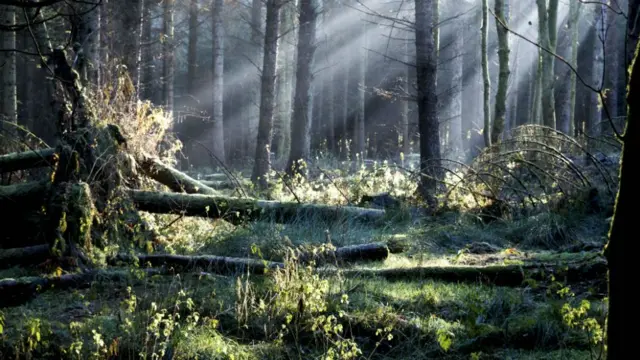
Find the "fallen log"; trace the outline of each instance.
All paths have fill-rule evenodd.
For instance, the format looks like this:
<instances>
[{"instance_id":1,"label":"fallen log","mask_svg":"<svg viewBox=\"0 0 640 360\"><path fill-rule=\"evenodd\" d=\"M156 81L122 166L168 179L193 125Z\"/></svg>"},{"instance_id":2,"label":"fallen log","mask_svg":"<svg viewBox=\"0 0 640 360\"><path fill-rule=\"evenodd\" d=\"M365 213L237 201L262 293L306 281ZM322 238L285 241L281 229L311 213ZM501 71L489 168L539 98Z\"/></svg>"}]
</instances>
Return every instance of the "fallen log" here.
<instances>
[{"instance_id":1,"label":"fallen log","mask_svg":"<svg viewBox=\"0 0 640 360\"><path fill-rule=\"evenodd\" d=\"M0 269L4 269L16 266L20 266L38 264L44 262L50 255L49 245L38 245L28 247L4 249L0 249Z\"/></svg>"},{"instance_id":2,"label":"fallen log","mask_svg":"<svg viewBox=\"0 0 640 360\"><path fill-rule=\"evenodd\" d=\"M48 290L55 289L63 290L68 289L78 289L87 288L99 281L120 281L135 278L130 270L97 270L86 272L47 277L27 277L0 279L0 308L5 307L21 305L36 297L38 294ZM160 269L144 269L143 271L147 276L161 274L165 273Z\"/></svg>"},{"instance_id":3,"label":"fallen log","mask_svg":"<svg viewBox=\"0 0 640 360\"><path fill-rule=\"evenodd\" d=\"M115 265L121 263L134 263L137 261L141 267L145 267L147 263L154 267L177 267L183 270L191 270L194 268L200 268L209 273L224 275L231 275L249 272L257 275L264 274L270 270L284 267L283 263L258 260L256 259L227 257L210 255L191 256L162 254L142 254L138 255L120 254L109 260L110 264Z\"/></svg>"},{"instance_id":4,"label":"fallen log","mask_svg":"<svg viewBox=\"0 0 640 360\"><path fill-rule=\"evenodd\" d=\"M201 180L200 182L205 185L211 188L219 190L232 190L237 188L238 184L232 181L228 180ZM239 180L243 185L244 180ZM247 187L249 184L247 181L246 183Z\"/></svg>"},{"instance_id":5,"label":"fallen log","mask_svg":"<svg viewBox=\"0 0 640 360\"><path fill-rule=\"evenodd\" d=\"M262 200L247 198L237 198L217 196L209 196L197 194L182 194L134 190L130 190L129 195L139 210L152 213L181 214L188 216L194 216L224 219L232 223L239 223L245 220L272 220L279 223L289 223L303 218L312 217L330 222L348 219L353 219L365 222L376 222L385 216L385 210L361 208L346 206L334 206L319 204L300 204L292 202L282 202Z\"/></svg>"},{"instance_id":6,"label":"fallen log","mask_svg":"<svg viewBox=\"0 0 640 360\"><path fill-rule=\"evenodd\" d=\"M6 211L25 210L26 208L30 208L42 205L43 199L47 194L49 189L50 179L38 181L2 186L0 186L0 213Z\"/></svg>"},{"instance_id":7,"label":"fallen log","mask_svg":"<svg viewBox=\"0 0 640 360\"><path fill-rule=\"evenodd\" d=\"M138 161L139 166L143 173L149 177L168 187L175 192L184 192L191 194L217 195L219 194L213 189L186 174L179 171L164 164L158 159L148 156L143 156Z\"/></svg>"},{"instance_id":8,"label":"fallen log","mask_svg":"<svg viewBox=\"0 0 640 360\"><path fill-rule=\"evenodd\" d=\"M350 263L362 261L383 261L387 259L390 252L387 246L382 243L368 243L366 244L362 244L340 247L333 250L328 250L317 253L309 251L299 251L298 259L303 263L308 263L313 260L318 265L329 262L335 262L339 264Z\"/></svg>"},{"instance_id":9,"label":"fallen log","mask_svg":"<svg viewBox=\"0 0 640 360\"><path fill-rule=\"evenodd\" d=\"M607 266L605 262L598 261L569 267L548 266L541 264L472 267L462 266L446 266L440 267L434 266L386 269L379 270L375 269L341 270L342 276L365 278L383 278L390 281L414 281L418 279L427 279L451 282L472 282L490 284L495 286L516 287L525 285L529 280L540 281L549 281L549 275L553 274L558 281L566 281L569 285L585 281L600 280L606 285ZM323 271L324 274L329 275L337 271L332 269Z\"/></svg>"},{"instance_id":10,"label":"fallen log","mask_svg":"<svg viewBox=\"0 0 640 360\"><path fill-rule=\"evenodd\" d=\"M19 170L23 170L40 167L52 166L54 162L55 150L51 148L46 149L36 150L31 151L12 153L4 155L0 155L0 173L4 173Z\"/></svg>"}]
</instances>

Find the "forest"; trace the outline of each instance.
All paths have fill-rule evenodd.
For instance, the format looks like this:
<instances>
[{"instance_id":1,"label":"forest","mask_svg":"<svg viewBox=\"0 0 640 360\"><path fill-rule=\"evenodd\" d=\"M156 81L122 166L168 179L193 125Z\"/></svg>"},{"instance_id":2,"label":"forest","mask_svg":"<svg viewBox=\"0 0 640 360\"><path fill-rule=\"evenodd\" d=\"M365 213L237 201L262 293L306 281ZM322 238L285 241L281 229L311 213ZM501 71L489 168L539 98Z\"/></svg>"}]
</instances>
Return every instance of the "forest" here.
<instances>
[{"instance_id":1,"label":"forest","mask_svg":"<svg viewBox=\"0 0 640 360\"><path fill-rule=\"evenodd\" d=\"M640 199L637 188L630 186L632 159L640 156L640 0L0 0L0 359L367 359L569 359L634 359L640 314L630 290L639 275L633 258L640 252L632 208Z\"/></svg>"}]
</instances>

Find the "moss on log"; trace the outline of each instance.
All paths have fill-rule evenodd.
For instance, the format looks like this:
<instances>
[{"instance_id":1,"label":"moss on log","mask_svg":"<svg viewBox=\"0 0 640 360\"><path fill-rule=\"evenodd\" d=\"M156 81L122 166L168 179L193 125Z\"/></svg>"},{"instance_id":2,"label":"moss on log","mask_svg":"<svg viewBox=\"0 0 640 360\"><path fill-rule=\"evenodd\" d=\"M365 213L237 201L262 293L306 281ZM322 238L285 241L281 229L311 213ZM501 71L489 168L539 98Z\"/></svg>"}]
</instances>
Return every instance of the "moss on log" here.
<instances>
[{"instance_id":1,"label":"moss on log","mask_svg":"<svg viewBox=\"0 0 640 360\"><path fill-rule=\"evenodd\" d=\"M23 211L29 208L38 207L43 204L43 200L48 193L50 181L48 180L44 180L4 186L0 186L0 213L7 211L15 212L17 210Z\"/></svg>"},{"instance_id":2,"label":"moss on log","mask_svg":"<svg viewBox=\"0 0 640 360\"><path fill-rule=\"evenodd\" d=\"M382 243L367 243L336 248L332 250L327 250L317 253L305 251L300 251L298 257L301 262L306 263L313 261L317 264L330 263L334 262L338 264L351 263L363 261L383 261L387 259L390 252L387 246Z\"/></svg>"},{"instance_id":3,"label":"moss on log","mask_svg":"<svg viewBox=\"0 0 640 360\"><path fill-rule=\"evenodd\" d=\"M140 168L144 174L151 178L168 187L175 192L184 192L192 194L218 195L218 193L213 189L205 185L201 182L193 178L188 175L170 167L164 164L158 159L148 156L143 156L138 161Z\"/></svg>"},{"instance_id":4,"label":"moss on log","mask_svg":"<svg viewBox=\"0 0 640 360\"><path fill-rule=\"evenodd\" d=\"M49 245L38 245L36 246L18 248L13 248L0 250L0 269L4 269L16 266L20 266L38 264L44 262L50 256Z\"/></svg>"},{"instance_id":5,"label":"moss on log","mask_svg":"<svg viewBox=\"0 0 640 360\"><path fill-rule=\"evenodd\" d=\"M0 155L0 173L4 173L19 170L23 170L40 167L53 166L55 159L55 150L50 148L49 149L45 149L14 153L4 155Z\"/></svg>"},{"instance_id":6,"label":"moss on log","mask_svg":"<svg viewBox=\"0 0 640 360\"><path fill-rule=\"evenodd\" d=\"M193 256L160 254L142 255L129 255L121 254L109 260L110 264L118 264L119 262L130 263L138 261L141 267L145 267L147 263L155 267L163 266L176 267L184 271L188 271L194 268L200 268L207 272L224 275L231 275L249 272L256 275L265 274L270 269L283 268L284 264L276 262L264 261L255 259L226 257L210 255Z\"/></svg>"},{"instance_id":7,"label":"moss on log","mask_svg":"<svg viewBox=\"0 0 640 360\"><path fill-rule=\"evenodd\" d=\"M341 273L346 276L355 277L374 278L378 277L393 281L407 281L419 279L429 279L450 282L479 282L499 286L516 287L526 285L528 280L541 281L549 281L549 276L553 274L558 281L565 281L569 284L595 280L606 281L607 265L603 262L591 262L578 266L562 267L547 267L542 264L534 264L522 266L517 265L473 267L469 266L448 266L438 267L434 266L375 270L345 270ZM327 274L334 272L330 269Z\"/></svg>"},{"instance_id":8,"label":"moss on log","mask_svg":"<svg viewBox=\"0 0 640 360\"><path fill-rule=\"evenodd\" d=\"M96 270L87 272L48 277L27 277L0 279L0 307L18 306L25 303L34 298L40 293L50 290L60 290L88 288L97 282L104 281L106 282L133 279L140 274L140 270L136 270L138 273L128 270ZM158 269L145 269L141 271L147 276L163 274L163 271Z\"/></svg>"},{"instance_id":9,"label":"moss on log","mask_svg":"<svg viewBox=\"0 0 640 360\"><path fill-rule=\"evenodd\" d=\"M329 222L351 219L366 222L375 222L384 218L385 210L361 208L346 206L334 206L319 204L300 204L292 202L282 202L262 200L247 198L238 198L192 194L183 194L130 190L129 195L139 210L155 213L164 213L183 214L187 216L194 216L224 219L232 223L239 223L246 220L270 220L280 223L288 223L307 218L312 218Z\"/></svg>"}]
</instances>

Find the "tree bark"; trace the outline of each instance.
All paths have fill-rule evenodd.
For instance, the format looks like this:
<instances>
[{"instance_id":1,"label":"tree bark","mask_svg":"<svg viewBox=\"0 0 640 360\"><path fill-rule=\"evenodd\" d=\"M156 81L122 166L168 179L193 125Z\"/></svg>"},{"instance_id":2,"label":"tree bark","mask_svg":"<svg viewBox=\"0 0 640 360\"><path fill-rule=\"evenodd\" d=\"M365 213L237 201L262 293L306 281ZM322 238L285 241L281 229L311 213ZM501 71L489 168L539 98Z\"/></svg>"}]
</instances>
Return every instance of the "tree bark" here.
<instances>
[{"instance_id":1,"label":"tree bark","mask_svg":"<svg viewBox=\"0 0 640 360\"><path fill-rule=\"evenodd\" d=\"M485 142L485 146L487 147L491 146L491 119L490 106L491 84L488 62L488 0L482 0L482 26L481 30L482 36L481 52L482 62L481 64L483 77L483 97L484 119L484 125L483 134Z\"/></svg>"},{"instance_id":2,"label":"tree bark","mask_svg":"<svg viewBox=\"0 0 640 360\"><path fill-rule=\"evenodd\" d=\"M437 66L437 59L435 43L433 33L436 26L434 22L435 17L434 12L433 1L427 0L415 0L416 52L417 85L418 101L418 115L420 138L420 166L422 175L419 187L420 194L430 207L435 207L437 201L435 197L438 181L442 174L439 168L440 146L439 126L437 110L436 78Z\"/></svg>"},{"instance_id":3,"label":"tree bark","mask_svg":"<svg viewBox=\"0 0 640 360\"><path fill-rule=\"evenodd\" d=\"M560 111L557 115L557 129L573 137L574 133L574 126L573 121L574 117L575 101L576 74L565 64L557 64L559 71L559 79L565 79L569 77L570 81L561 81L559 85L562 89L560 92L561 96L556 97ZM570 63L577 69L577 54L578 46L577 39L579 23L578 22L581 3L572 1L570 4L570 9L566 29L570 36L566 46L562 46L561 55L566 59L570 59Z\"/></svg>"},{"instance_id":4,"label":"tree bark","mask_svg":"<svg viewBox=\"0 0 640 360\"><path fill-rule=\"evenodd\" d=\"M605 21L606 5L593 5L595 36L593 56L592 84L596 89L600 89L604 84L602 82L605 58L603 41L606 37ZM586 133L591 136L596 136L600 135L603 128L602 119L602 112L599 104L600 100L599 94L591 91L590 112L589 110L590 117L589 126L586 130Z\"/></svg>"},{"instance_id":5,"label":"tree bark","mask_svg":"<svg viewBox=\"0 0 640 360\"><path fill-rule=\"evenodd\" d=\"M609 239L604 251L608 262L609 270L608 274L609 290L608 312L606 326L607 358L611 360L623 358L630 352L634 351L636 338L634 332L628 331L627 326L630 322L638 320L638 313L633 310L636 306L630 285L636 276L637 272L635 268L634 256L638 251L638 243L634 231L637 219L635 215L636 205L640 195L635 181L634 170L629 165L636 161L640 155L640 135L638 126L640 118L640 55L640 46L636 47L635 59L632 63L628 88L627 101L628 107L627 120L620 164L619 185L613 217L609 233Z\"/></svg>"},{"instance_id":6,"label":"tree bark","mask_svg":"<svg viewBox=\"0 0 640 360\"><path fill-rule=\"evenodd\" d=\"M385 211L381 210L344 206L332 206L320 204L300 204L292 202L282 202L262 200L247 198L236 198L195 194L184 194L129 190L129 195L139 210L155 213L182 214L186 216L193 216L215 218L221 218L232 223L240 223L246 220L259 220L266 219L281 223L285 223L307 218L314 218L324 221L336 221L353 218L355 220L366 222L375 222L385 217Z\"/></svg>"},{"instance_id":7,"label":"tree bark","mask_svg":"<svg viewBox=\"0 0 640 360\"><path fill-rule=\"evenodd\" d=\"M163 81L163 101L167 115L173 118L174 106L174 82L175 60L175 48L174 25L174 0L164 0L163 19L163 29L165 38L163 44L163 73L162 77Z\"/></svg>"},{"instance_id":8,"label":"tree bark","mask_svg":"<svg viewBox=\"0 0 640 360\"><path fill-rule=\"evenodd\" d=\"M186 174L163 164L162 162L155 158L147 156L142 156L138 163L144 174L164 185L176 192L185 192L191 194L218 195L217 191L207 186L201 182L192 178Z\"/></svg>"},{"instance_id":9,"label":"tree bark","mask_svg":"<svg viewBox=\"0 0 640 360\"><path fill-rule=\"evenodd\" d=\"M541 65L539 77L539 95L541 100L542 112L542 124L555 129L556 127L555 109L554 90L554 57L540 48L539 53ZM557 18L558 0L549 0L548 6L546 0L537 0L539 35L539 45L555 53L556 49L557 35L557 31L556 26Z\"/></svg>"},{"instance_id":10,"label":"tree bark","mask_svg":"<svg viewBox=\"0 0 640 360\"><path fill-rule=\"evenodd\" d=\"M309 115L311 111L311 86L313 79L312 69L316 47L316 22L317 14L314 0L299 0L299 20L297 52L296 81L291 132L291 149L286 168L287 174L307 176L308 167L300 162L309 160L310 152L310 134L311 120Z\"/></svg>"},{"instance_id":11,"label":"tree bark","mask_svg":"<svg viewBox=\"0 0 640 360\"><path fill-rule=\"evenodd\" d=\"M453 92L449 108L449 122L450 126L449 135L451 149L453 159L457 160L461 159L461 155L463 150L462 137L462 103L463 87L462 80L464 68L463 60L464 56L464 44L463 19L454 19L453 47L451 63L452 70L451 75L451 80L452 84L451 89Z\"/></svg>"},{"instance_id":12,"label":"tree bark","mask_svg":"<svg viewBox=\"0 0 640 360\"><path fill-rule=\"evenodd\" d=\"M504 130L506 113L507 91L510 72L509 69L509 56L508 31L501 23L506 24L505 7L504 0L495 0L495 14L497 18L496 22L498 42L499 68L499 73L498 88L496 97L494 119L491 134L491 143L494 144L500 141L500 138Z\"/></svg>"},{"instance_id":13,"label":"tree bark","mask_svg":"<svg viewBox=\"0 0 640 360\"><path fill-rule=\"evenodd\" d=\"M48 245L37 245L28 247L4 249L0 249L0 269L6 269L14 266L35 265L44 262L50 255L50 250Z\"/></svg>"},{"instance_id":14,"label":"tree bark","mask_svg":"<svg viewBox=\"0 0 640 360\"><path fill-rule=\"evenodd\" d=\"M198 17L199 13L198 0L190 0L189 7L189 22L188 39L187 62L187 75L186 90L188 95L195 97L197 93L196 83L197 81L197 71L198 67L197 60L198 25Z\"/></svg>"},{"instance_id":15,"label":"tree bark","mask_svg":"<svg viewBox=\"0 0 640 360\"><path fill-rule=\"evenodd\" d=\"M18 114L16 52L10 51L1 53L0 59L1 63L0 68L2 72L2 101L0 108L0 115L4 116L3 120L13 125L4 124L0 123L0 129L6 129L9 135L17 132L15 125L17 125ZM4 26L13 26L16 22L16 8L12 6L2 6L0 9L0 20ZM16 32L13 31L3 32L2 41L2 49L16 49Z\"/></svg>"},{"instance_id":16,"label":"tree bark","mask_svg":"<svg viewBox=\"0 0 640 360\"><path fill-rule=\"evenodd\" d=\"M212 83L213 91L212 108L213 106L212 116L213 128L212 151L218 161L224 163L226 159L225 155L224 136L223 109L224 104L223 100L224 92L224 39L225 39L223 18L224 4L224 0L214 0L211 9L212 13L213 60L213 79Z\"/></svg>"},{"instance_id":17,"label":"tree bark","mask_svg":"<svg viewBox=\"0 0 640 360\"><path fill-rule=\"evenodd\" d=\"M268 187L268 177L271 170L271 145L273 134L274 111L276 98L276 69L278 54L278 35L281 0L267 0L266 25L264 43L263 66L261 80L260 112L255 154L255 160L252 175L252 180L259 188L264 189Z\"/></svg>"},{"instance_id":18,"label":"tree bark","mask_svg":"<svg viewBox=\"0 0 640 360\"><path fill-rule=\"evenodd\" d=\"M0 173L12 172L18 170L23 170L54 165L55 161L54 154L55 156L55 149L48 148L50 149L44 149L25 152L12 153L4 155L0 155Z\"/></svg>"},{"instance_id":19,"label":"tree bark","mask_svg":"<svg viewBox=\"0 0 640 360\"><path fill-rule=\"evenodd\" d=\"M16 184L12 185L0 186L0 208L4 210L14 209L12 211L21 209L25 211L29 209L36 209L42 206L49 190L50 179L40 181Z\"/></svg>"}]
</instances>

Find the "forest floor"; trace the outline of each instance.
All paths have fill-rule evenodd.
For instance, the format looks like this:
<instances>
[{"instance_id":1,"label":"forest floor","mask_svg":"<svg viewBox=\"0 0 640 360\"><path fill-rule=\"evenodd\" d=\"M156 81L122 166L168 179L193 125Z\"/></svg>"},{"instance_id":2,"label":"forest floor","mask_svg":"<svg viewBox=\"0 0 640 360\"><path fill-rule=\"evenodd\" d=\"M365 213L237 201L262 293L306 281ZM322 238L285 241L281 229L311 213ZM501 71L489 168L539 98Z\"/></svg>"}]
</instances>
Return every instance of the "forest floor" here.
<instances>
[{"instance_id":1,"label":"forest floor","mask_svg":"<svg viewBox=\"0 0 640 360\"><path fill-rule=\"evenodd\" d=\"M319 219L302 219L290 225L258 222L237 226L221 221L165 215L147 215L167 240L154 252L190 255L205 254L287 261L286 270L254 275L220 276L203 271L147 276L135 268L125 268L130 274L117 282L96 280L88 289L46 291L24 305L0 308L0 358L122 358L233 359L596 359L601 352L606 305L606 276L600 273L568 284L562 274L567 267L580 267L604 261L601 255L608 229L607 214L557 210L485 223L470 213L451 211L418 220L400 211L398 217L374 226L348 221L328 224ZM338 269L328 264L321 268L300 265L286 255L289 247L326 244L328 237L334 246L381 242L403 244L404 252L392 254L384 261L358 263ZM434 280L422 273L407 271L393 277L376 276L378 270L435 267L456 272L465 267L497 266L506 267L536 265L543 273L543 278L527 278L517 286L494 286L490 279L465 282ZM13 268L0 270L0 280L41 274L43 269Z\"/></svg>"}]
</instances>

